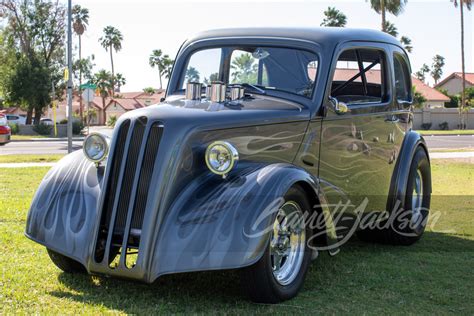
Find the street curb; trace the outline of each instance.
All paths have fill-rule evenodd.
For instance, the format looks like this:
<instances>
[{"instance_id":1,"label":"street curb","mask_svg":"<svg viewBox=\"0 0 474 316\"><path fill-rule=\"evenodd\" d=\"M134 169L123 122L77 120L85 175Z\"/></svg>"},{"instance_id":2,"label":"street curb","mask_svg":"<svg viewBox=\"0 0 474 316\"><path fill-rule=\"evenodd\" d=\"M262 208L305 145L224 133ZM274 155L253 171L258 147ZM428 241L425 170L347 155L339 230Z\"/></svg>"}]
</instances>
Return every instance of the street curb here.
<instances>
[{"instance_id":1,"label":"street curb","mask_svg":"<svg viewBox=\"0 0 474 316\"><path fill-rule=\"evenodd\" d=\"M34 138L30 139L14 140L10 140L10 142L61 142L68 141L68 139L66 138ZM82 141L84 140L83 136L82 138L72 138L72 141Z\"/></svg>"}]
</instances>

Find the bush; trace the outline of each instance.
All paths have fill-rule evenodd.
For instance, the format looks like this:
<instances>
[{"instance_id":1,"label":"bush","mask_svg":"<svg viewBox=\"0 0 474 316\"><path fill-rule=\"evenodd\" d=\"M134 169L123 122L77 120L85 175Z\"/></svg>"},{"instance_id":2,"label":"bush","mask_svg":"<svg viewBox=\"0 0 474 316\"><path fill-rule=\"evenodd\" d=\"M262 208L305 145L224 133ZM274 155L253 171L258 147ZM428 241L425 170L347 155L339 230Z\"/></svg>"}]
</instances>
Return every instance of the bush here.
<instances>
[{"instance_id":1,"label":"bush","mask_svg":"<svg viewBox=\"0 0 474 316\"><path fill-rule=\"evenodd\" d=\"M421 128L424 130L429 130L431 128L432 124L433 123L423 123L422 125L421 123Z\"/></svg>"},{"instance_id":2,"label":"bush","mask_svg":"<svg viewBox=\"0 0 474 316\"><path fill-rule=\"evenodd\" d=\"M68 120L67 119L63 119L58 123L61 124L67 124Z\"/></svg>"},{"instance_id":3,"label":"bush","mask_svg":"<svg viewBox=\"0 0 474 316\"><path fill-rule=\"evenodd\" d=\"M73 121L73 133L74 135L78 135L81 134L84 127L84 124L82 122L78 121Z\"/></svg>"},{"instance_id":4,"label":"bush","mask_svg":"<svg viewBox=\"0 0 474 316\"><path fill-rule=\"evenodd\" d=\"M449 128L448 122L442 122L444 123L440 123L439 126L440 130L448 130Z\"/></svg>"},{"instance_id":5,"label":"bush","mask_svg":"<svg viewBox=\"0 0 474 316\"><path fill-rule=\"evenodd\" d=\"M11 129L11 134L14 135L18 134L20 132L20 128L18 123L8 123L8 124Z\"/></svg>"},{"instance_id":6,"label":"bush","mask_svg":"<svg viewBox=\"0 0 474 316\"><path fill-rule=\"evenodd\" d=\"M114 127L117 121L117 117L115 115L111 115L108 119L107 122L107 126Z\"/></svg>"},{"instance_id":7,"label":"bush","mask_svg":"<svg viewBox=\"0 0 474 316\"><path fill-rule=\"evenodd\" d=\"M41 123L37 125L36 124L33 128L33 132L34 131L40 135L51 135L51 132L53 128L53 126L51 125L41 124Z\"/></svg>"}]
</instances>

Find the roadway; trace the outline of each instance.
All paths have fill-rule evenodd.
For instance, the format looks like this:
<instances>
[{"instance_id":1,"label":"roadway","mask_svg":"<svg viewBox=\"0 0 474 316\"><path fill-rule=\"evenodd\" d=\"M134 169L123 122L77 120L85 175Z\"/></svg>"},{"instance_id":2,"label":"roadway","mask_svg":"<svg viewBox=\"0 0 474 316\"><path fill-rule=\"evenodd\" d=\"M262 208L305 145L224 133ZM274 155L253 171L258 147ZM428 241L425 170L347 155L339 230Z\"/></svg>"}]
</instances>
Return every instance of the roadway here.
<instances>
[{"instance_id":1,"label":"roadway","mask_svg":"<svg viewBox=\"0 0 474 316\"><path fill-rule=\"evenodd\" d=\"M11 154L63 154L67 153L67 141L29 141L23 142L12 142L0 147L0 155ZM430 149L444 149L471 148L474 152L474 135L462 135L458 136L425 136L425 139ZM73 149L77 150L82 148L82 141L75 141L73 144Z\"/></svg>"}]
</instances>

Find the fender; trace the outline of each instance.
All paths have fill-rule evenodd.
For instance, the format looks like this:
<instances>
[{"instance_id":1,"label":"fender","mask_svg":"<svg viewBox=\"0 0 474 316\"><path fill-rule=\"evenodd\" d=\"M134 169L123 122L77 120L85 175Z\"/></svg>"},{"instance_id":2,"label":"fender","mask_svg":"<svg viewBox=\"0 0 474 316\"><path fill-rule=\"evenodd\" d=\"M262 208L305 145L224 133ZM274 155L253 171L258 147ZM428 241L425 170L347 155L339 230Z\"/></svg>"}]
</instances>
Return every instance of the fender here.
<instances>
[{"instance_id":1,"label":"fender","mask_svg":"<svg viewBox=\"0 0 474 316\"><path fill-rule=\"evenodd\" d=\"M225 180L215 174L207 173L195 179L178 195L161 223L152 258L149 283L161 275L170 273L222 269L240 268L251 265L260 259L265 250L277 211L283 202L283 198L288 189L296 183L305 183L319 199L321 204L326 204L317 180L303 169L290 164L282 163L265 165L249 163L247 166L241 167ZM335 238L335 230L329 217L326 221L327 238ZM333 244L336 239L327 241ZM330 213L326 210L325 217Z\"/></svg>"},{"instance_id":2,"label":"fender","mask_svg":"<svg viewBox=\"0 0 474 316\"><path fill-rule=\"evenodd\" d=\"M82 151L76 151L62 158L55 166L50 169L42 181L33 199L28 215L25 236L55 251L72 258L86 266L90 251L89 247L94 237L95 222L97 221L97 201L100 194L102 178L101 168L97 169L92 162L86 159Z\"/></svg>"},{"instance_id":3,"label":"fender","mask_svg":"<svg viewBox=\"0 0 474 316\"><path fill-rule=\"evenodd\" d=\"M416 149L420 146L424 149L429 160L429 155L426 143L423 137L418 133L410 129L405 135L391 180L389 197L387 203L387 210L391 211L395 207L397 207L397 202L402 203L401 206L404 207L405 195L411 163L415 153Z\"/></svg>"}]
</instances>

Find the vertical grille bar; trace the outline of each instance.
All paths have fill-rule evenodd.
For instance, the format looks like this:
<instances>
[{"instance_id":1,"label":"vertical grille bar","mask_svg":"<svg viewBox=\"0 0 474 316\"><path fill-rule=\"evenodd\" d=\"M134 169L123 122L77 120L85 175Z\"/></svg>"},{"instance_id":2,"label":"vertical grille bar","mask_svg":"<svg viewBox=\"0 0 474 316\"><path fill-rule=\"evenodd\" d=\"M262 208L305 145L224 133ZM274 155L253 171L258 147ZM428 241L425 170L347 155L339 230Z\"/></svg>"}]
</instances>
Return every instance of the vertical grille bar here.
<instances>
[{"instance_id":1,"label":"vertical grille bar","mask_svg":"<svg viewBox=\"0 0 474 316\"><path fill-rule=\"evenodd\" d=\"M135 122L132 133L129 146L122 183L121 182L120 194L117 206L116 215L112 239L112 245L110 249L111 253L115 251L114 247L118 247L122 244L124 232L130 200L135 172L136 172L138 156L142 145L143 137L147 121L147 118L140 118Z\"/></svg>"},{"instance_id":2,"label":"vertical grille bar","mask_svg":"<svg viewBox=\"0 0 474 316\"><path fill-rule=\"evenodd\" d=\"M96 262L100 262L103 260L105 252L105 243L110 226L111 218L119 176L125 149L125 145L129 130L130 124L130 120L123 122L119 128L117 139L115 143L115 150L112 154L111 161L109 162L111 170L109 174L109 178L106 187L106 191L100 223L98 238L95 253L95 258Z\"/></svg>"}]
</instances>

